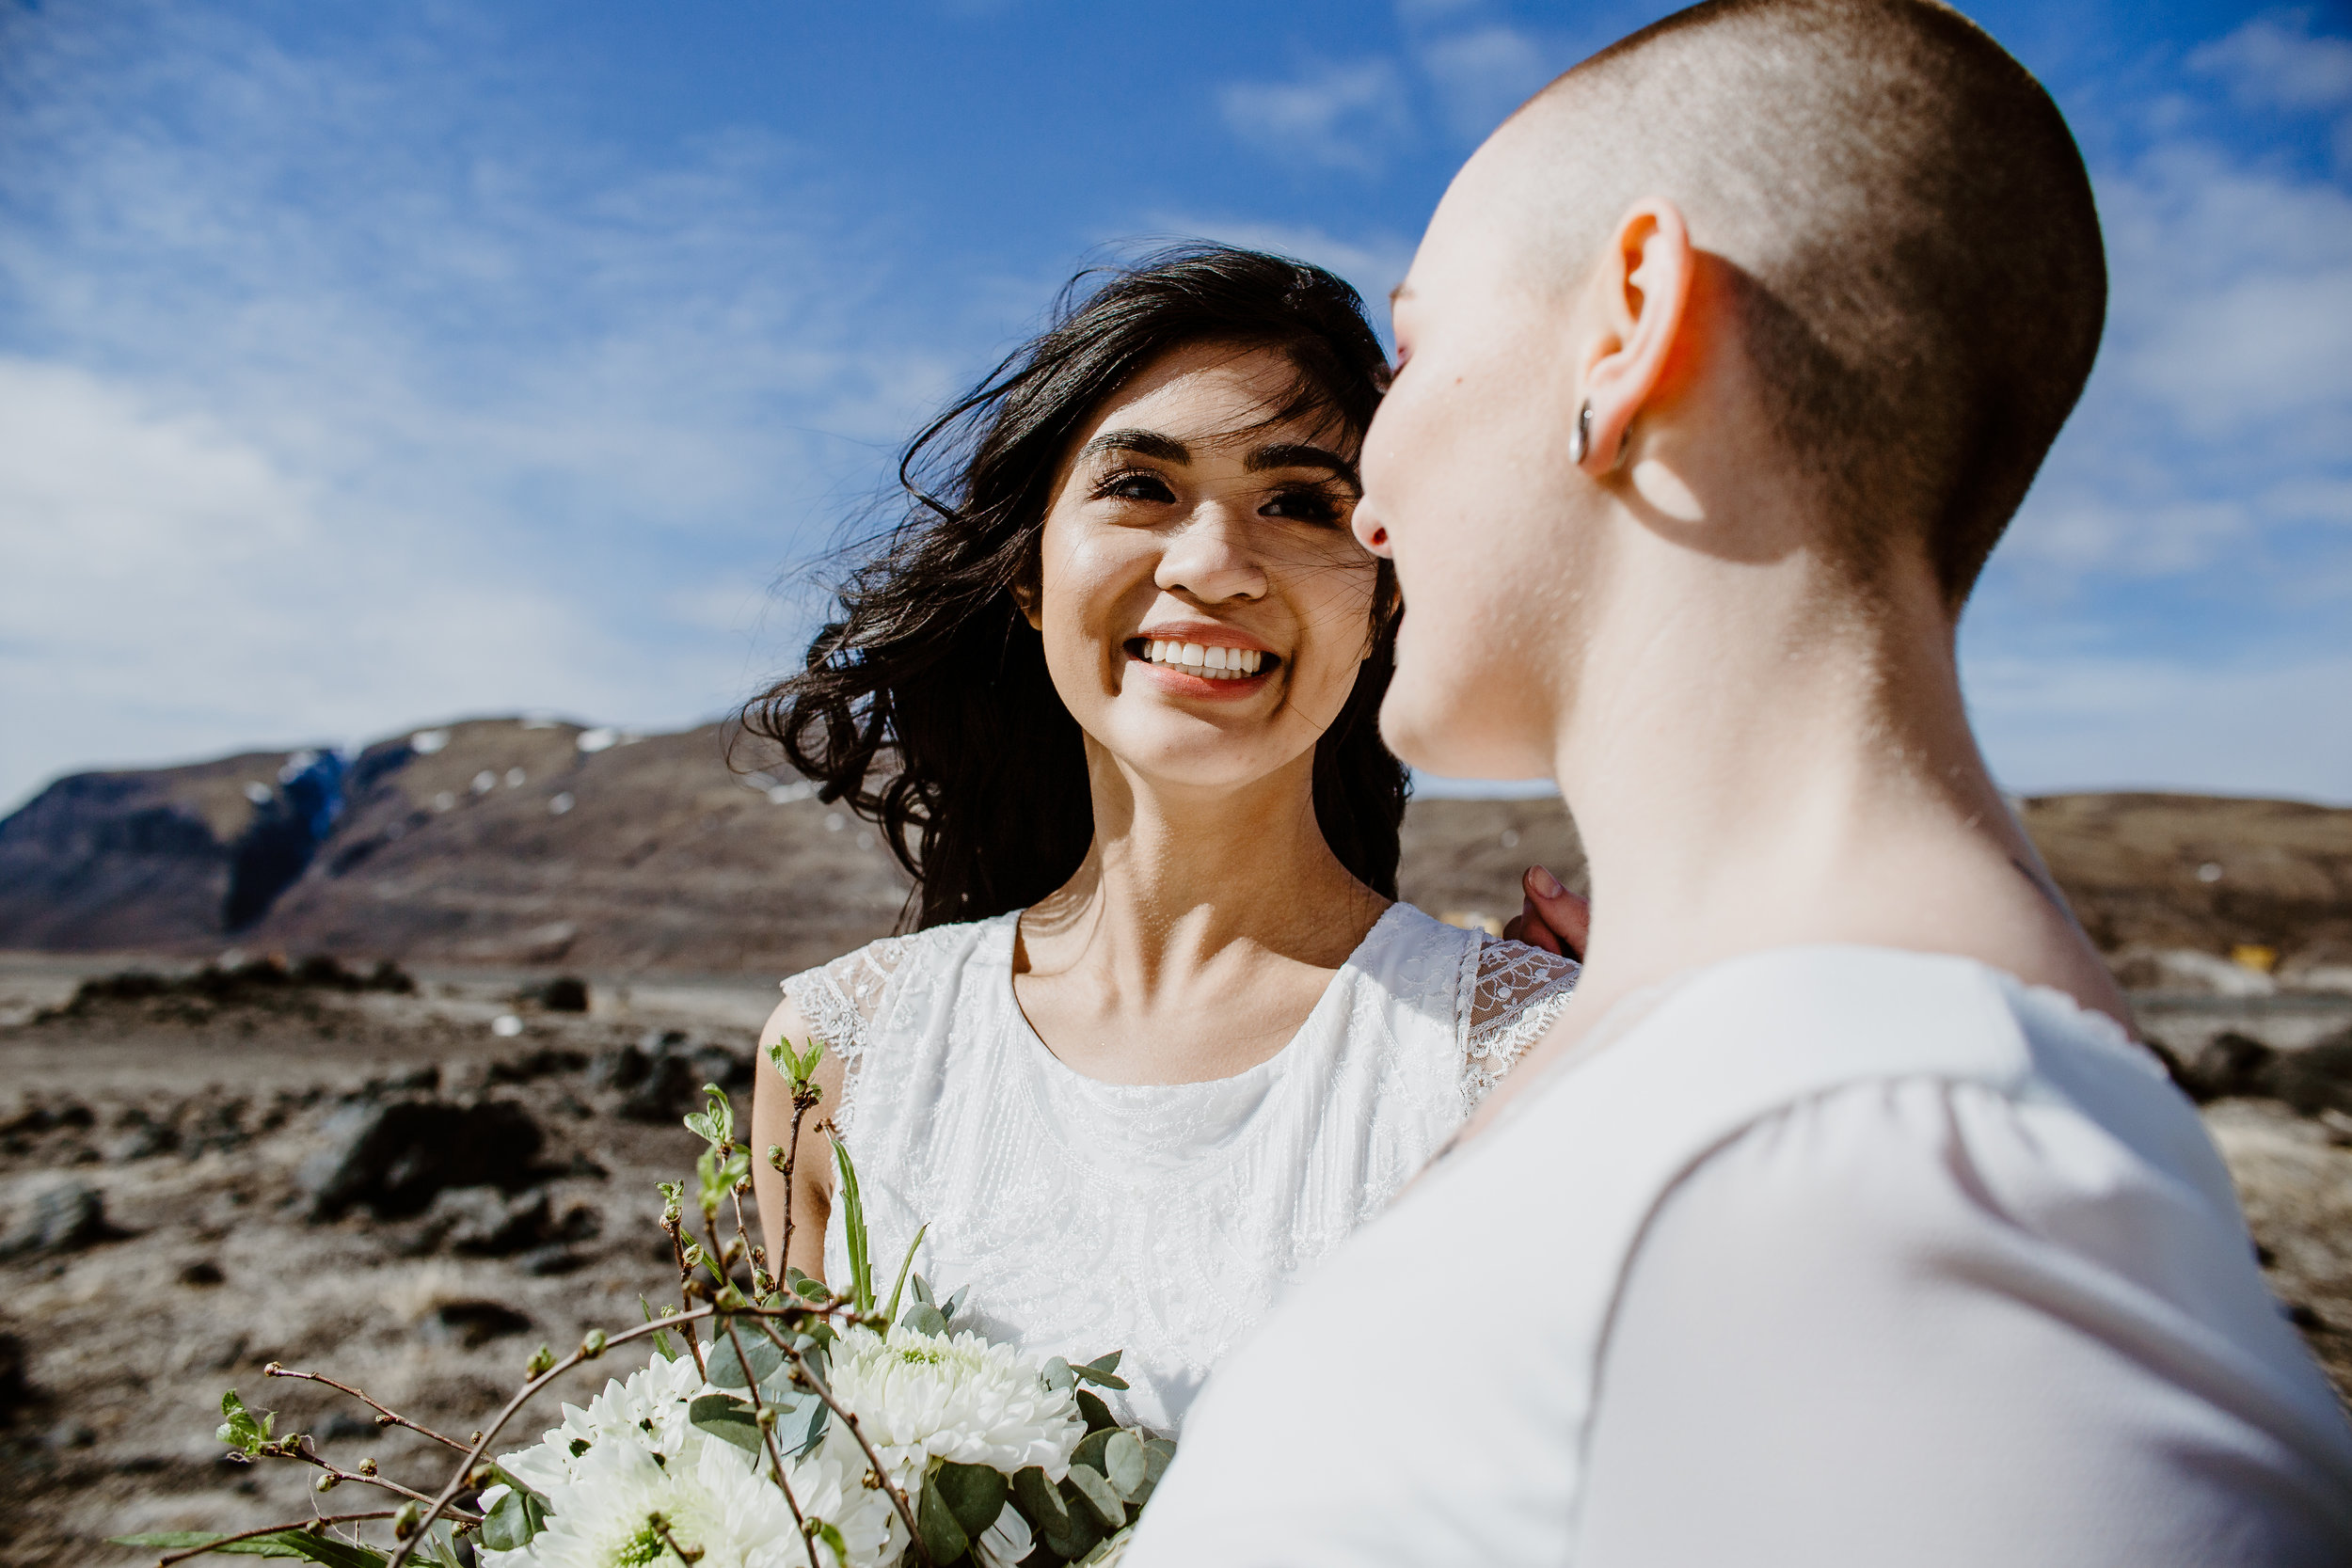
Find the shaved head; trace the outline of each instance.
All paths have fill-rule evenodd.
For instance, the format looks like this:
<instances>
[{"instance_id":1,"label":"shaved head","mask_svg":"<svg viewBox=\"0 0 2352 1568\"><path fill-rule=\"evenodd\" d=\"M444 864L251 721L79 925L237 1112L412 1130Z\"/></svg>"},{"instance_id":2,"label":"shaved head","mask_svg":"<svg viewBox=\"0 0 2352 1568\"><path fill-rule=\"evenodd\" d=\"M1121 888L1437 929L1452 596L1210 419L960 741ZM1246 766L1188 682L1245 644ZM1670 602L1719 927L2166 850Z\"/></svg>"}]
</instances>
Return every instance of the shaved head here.
<instances>
[{"instance_id":1,"label":"shaved head","mask_svg":"<svg viewBox=\"0 0 2352 1568\"><path fill-rule=\"evenodd\" d=\"M1919 0L1714 0L1673 15L1582 63L1533 100L1493 141L1490 196L1509 203L1524 266L1539 288L1576 289L1629 203L1651 195L1672 199L1687 218L1692 245L1728 264L1741 340L1793 471L1815 483L1836 535L1829 543L1867 578L1899 545L1925 546L1947 605L1963 602L2078 396L2094 359L2104 317L2106 274L2092 194L2079 153L2054 102L2026 71L1960 13Z\"/></svg>"}]
</instances>

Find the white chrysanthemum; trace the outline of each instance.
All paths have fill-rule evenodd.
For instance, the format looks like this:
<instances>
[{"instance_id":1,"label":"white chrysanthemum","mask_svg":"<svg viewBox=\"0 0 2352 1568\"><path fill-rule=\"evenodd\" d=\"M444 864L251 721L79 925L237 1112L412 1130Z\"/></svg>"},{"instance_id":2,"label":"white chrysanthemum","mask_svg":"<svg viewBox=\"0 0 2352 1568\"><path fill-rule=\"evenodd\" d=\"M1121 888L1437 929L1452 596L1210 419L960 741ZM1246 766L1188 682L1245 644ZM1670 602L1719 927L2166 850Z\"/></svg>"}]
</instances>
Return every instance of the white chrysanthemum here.
<instances>
[{"instance_id":1,"label":"white chrysanthemum","mask_svg":"<svg viewBox=\"0 0 2352 1568\"><path fill-rule=\"evenodd\" d=\"M548 1496L574 1477L586 1456L597 1445L615 1441L669 1456L677 1454L692 1431L688 1420L688 1404L704 1387L693 1361L683 1355L673 1361L657 1355L625 1381L612 1379L584 1408L565 1403L561 1426L548 1431L539 1444L501 1457L500 1465L531 1489Z\"/></svg>"},{"instance_id":2,"label":"white chrysanthemum","mask_svg":"<svg viewBox=\"0 0 2352 1568\"><path fill-rule=\"evenodd\" d=\"M749 1452L694 1433L676 1454L659 1458L651 1449L622 1442L599 1444L582 1456L573 1477L550 1494L547 1526L523 1552L484 1555L501 1568L648 1568L669 1555L671 1540L696 1557L697 1568L804 1568L809 1555L784 1495ZM817 1559L822 1568L878 1568L892 1554L894 1514L885 1493L860 1485L864 1463L853 1471L822 1448L786 1470L804 1518L831 1528L816 1532Z\"/></svg>"},{"instance_id":3,"label":"white chrysanthemum","mask_svg":"<svg viewBox=\"0 0 2352 1568\"><path fill-rule=\"evenodd\" d=\"M861 1327L846 1331L832 1349L829 1383L834 1397L857 1415L863 1432L894 1477L920 1476L931 1459L987 1465L1007 1473L1038 1465L1056 1481L1067 1474L1071 1453L1087 1432L1071 1389L1048 1389L1038 1362L970 1332L933 1337L898 1324L883 1336Z\"/></svg>"}]
</instances>

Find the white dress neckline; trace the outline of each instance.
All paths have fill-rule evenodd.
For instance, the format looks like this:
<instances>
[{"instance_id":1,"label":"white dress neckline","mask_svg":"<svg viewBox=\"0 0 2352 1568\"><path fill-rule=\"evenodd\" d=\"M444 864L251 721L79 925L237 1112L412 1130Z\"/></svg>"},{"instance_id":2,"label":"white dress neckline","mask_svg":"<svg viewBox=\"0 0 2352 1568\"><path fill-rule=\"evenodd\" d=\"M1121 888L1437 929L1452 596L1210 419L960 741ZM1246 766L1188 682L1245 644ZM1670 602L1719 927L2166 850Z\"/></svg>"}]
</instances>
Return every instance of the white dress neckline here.
<instances>
[{"instance_id":1,"label":"white dress neckline","mask_svg":"<svg viewBox=\"0 0 2352 1568\"><path fill-rule=\"evenodd\" d=\"M1131 1389L1115 1401L1132 1419L1172 1433L1212 1366L1292 1280L1318 1262L1415 1174L1495 1079L1567 1005L1576 966L1545 952L1446 926L1400 902L1375 920L1284 1049L1236 1075L1184 1085L1116 1085L1082 1074L1053 1053L1018 1007L1011 970L1017 911L884 940L785 982L787 996L844 1063L844 1087L830 1115L855 1161L875 1259L890 1269L927 1225L915 1267L941 1289L970 1288L963 1322L1035 1354L1086 1361L1117 1349ZM846 1277L846 1241L837 1206L826 1233L826 1278Z\"/></svg>"},{"instance_id":2,"label":"white dress neckline","mask_svg":"<svg viewBox=\"0 0 2352 1568\"><path fill-rule=\"evenodd\" d=\"M1296 1030L1276 1052L1239 1072L1216 1079L1196 1080L1176 1084L1119 1084L1080 1071L1059 1056L1031 1023L1019 1001L1009 944L1000 972L1004 989L1003 1001L1019 1020L1021 1030L1051 1071L1057 1069L1088 1085L1100 1089L1162 1091L1177 1091L1237 1084L1258 1073L1273 1074L1313 1033L1328 1008L1343 1005L1343 981L1349 969L1372 950L1398 910L1407 908L1400 901L1391 901L1337 968ZM1026 912L1025 908L1000 917L1009 927L1012 942L1018 942L1019 919Z\"/></svg>"}]
</instances>

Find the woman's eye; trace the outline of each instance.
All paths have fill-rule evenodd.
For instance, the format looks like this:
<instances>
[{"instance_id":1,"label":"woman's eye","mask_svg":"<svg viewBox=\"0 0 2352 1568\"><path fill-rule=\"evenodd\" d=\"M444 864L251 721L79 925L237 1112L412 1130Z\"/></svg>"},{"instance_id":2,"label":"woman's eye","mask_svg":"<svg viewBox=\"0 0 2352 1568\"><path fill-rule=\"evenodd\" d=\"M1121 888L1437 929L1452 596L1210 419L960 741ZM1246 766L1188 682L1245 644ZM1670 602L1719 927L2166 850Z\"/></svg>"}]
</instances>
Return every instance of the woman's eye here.
<instances>
[{"instance_id":1,"label":"woman's eye","mask_svg":"<svg viewBox=\"0 0 2352 1568\"><path fill-rule=\"evenodd\" d=\"M1326 525L1335 525L1342 520L1347 502L1324 490L1306 488L1277 493L1262 510L1262 515Z\"/></svg>"},{"instance_id":2,"label":"woman's eye","mask_svg":"<svg viewBox=\"0 0 2352 1568\"><path fill-rule=\"evenodd\" d=\"M1161 476L1146 471L1131 471L1110 476L1097 487L1096 498L1164 502L1175 499L1173 490Z\"/></svg>"}]
</instances>

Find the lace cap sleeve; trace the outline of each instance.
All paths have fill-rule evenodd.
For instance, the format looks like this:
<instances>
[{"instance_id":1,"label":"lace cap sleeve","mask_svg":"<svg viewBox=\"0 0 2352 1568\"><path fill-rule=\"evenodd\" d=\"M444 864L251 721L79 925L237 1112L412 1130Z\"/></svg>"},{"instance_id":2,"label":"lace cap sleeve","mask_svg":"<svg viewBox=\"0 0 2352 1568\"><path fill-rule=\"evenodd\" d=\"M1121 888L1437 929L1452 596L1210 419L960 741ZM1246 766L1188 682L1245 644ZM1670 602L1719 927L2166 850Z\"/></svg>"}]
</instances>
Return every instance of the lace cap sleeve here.
<instances>
[{"instance_id":1,"label":"lace cap sleeve","mask_svg":"<svg viewBox=\"0 0 2352 1568\"><path fill-rule=\"evenodd\" d=\"M1581 968L1577 962L1526 943L1488 936L1482 941L1475 957L1473 990L1463 1026L1462 1091L1467 1106L1475 1107L1534 1042L1548 1032L1568 1004Z\"/></svg>"},{"instance_id":2,"label":"lace cap sleeve","mask_svg":"<svg viewBox=\"0 0 2352 1568\"><path fill-rule=\"evenodd\" d=\"M814 1036L823 1041L844 1065L844 1085L840 1102L834 1112L834 1122L846 1132L851 1117L857 1085L866 1050L889 984L905 956L909 938L887 938L870 943L823 966L796 974L780 983L784 994L799 1011Z\"/></svg>"}]
</instances>

